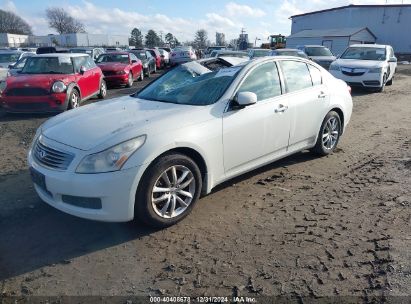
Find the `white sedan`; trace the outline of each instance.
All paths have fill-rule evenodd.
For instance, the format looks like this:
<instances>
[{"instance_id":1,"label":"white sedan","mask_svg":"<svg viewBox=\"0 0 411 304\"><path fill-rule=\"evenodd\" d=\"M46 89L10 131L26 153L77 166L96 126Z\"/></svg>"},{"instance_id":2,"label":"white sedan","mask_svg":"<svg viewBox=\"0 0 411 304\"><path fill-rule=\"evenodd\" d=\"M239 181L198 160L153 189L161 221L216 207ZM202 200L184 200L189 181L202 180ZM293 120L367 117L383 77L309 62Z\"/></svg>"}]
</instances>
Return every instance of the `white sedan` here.
<instances>
[{"instance_id":1,"label":"white sedan","mask_svg":"<svg viewBox=\"0 0 411 304\"><path fill-rule=\"evenodd\" d=\"M352 45L346 49L344 53L335 61L330 66L329 70L332 75L347 82L351 86L358 86L372 89L378 91L383 91L386 85L391 85L393 80L397 65L397 58L395 57L393 48L388 45L364 44L359 44L357 45Z\"/></svg>"},{"instance_id":2,"label":"white sedan","mask_svg":"<svg viewBox=\"0 0 411 304\"><path fill-rule=\"evenodd\" d=\"M284 56L263 58L229 67L216 59L209 63L192 62L181 65L162 76L134 95L92 104L61 114L49 120L38 129L28 156L29 166L36 190L41 199L56 208L70 214L88 219L119 222L131 220L135 217L151 226L164 227L174 224L188 215L201 195L208 194L217 185L229 179L299 151L310 149L318 155L327 155L333 152L350 119L352 108L350 89L344 82L333 77L325 70L311 61L301 58Z\"/></svg>"}]
</instances>

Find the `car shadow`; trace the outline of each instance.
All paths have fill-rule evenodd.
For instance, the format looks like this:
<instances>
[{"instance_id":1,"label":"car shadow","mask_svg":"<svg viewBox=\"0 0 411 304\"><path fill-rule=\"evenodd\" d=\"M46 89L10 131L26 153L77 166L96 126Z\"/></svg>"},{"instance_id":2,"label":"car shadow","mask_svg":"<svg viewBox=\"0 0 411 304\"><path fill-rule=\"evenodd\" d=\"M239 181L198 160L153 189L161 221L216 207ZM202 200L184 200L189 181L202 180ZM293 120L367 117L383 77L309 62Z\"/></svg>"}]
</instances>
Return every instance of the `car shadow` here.
<instances>
[{"instance_id":1,"label":"car shadow","mask_svg":"<svg viewBox=\"0 0 411 304\"><path fill-rule=\"evenodd\" d=\"M63 213L41 201L38 197L33 188L28 172L22 171L5 176L0 176L0 192L4 194L0 199L0 280L11 278L47 266L70 263L71 259L104 249L122 244L156 232L157 230L139 224L134 221L126 223L108 223L85 220ZM313 160L318 157L306 151L304 151L267 165L230 180L216 187L212 193L220 191L242 181L271 170Z\"/></svg>"},{"instance_id":2,"label":"car shadow","mask_svg":"<svg viewBox=\"0 0 411 304\"><path fill-rule=\"evenodd\" d=\"M14 174L0 177L0 190L3 194L0 200L0 281L47 266L70 263L70 259L124 243L152 233L157 230L140 225L134 221L126 223L108 223L85 220L63 213L41 201L37 196L32 186L28 172L23 171Z\"/></svg>"},{"instance_id":3,"label":"car shadow","mask_svg":"<svg viewBox=\"0 0 411 304\"><path fill-rule=\"evenodd\" d=\"M52 117L58 114L59 113L34 113L36 114L30 113L7 113L0 105L0 122L15 121L20 121L36 119L43 119L41 118L47 119Z\"/></svg>"}]
</instances>

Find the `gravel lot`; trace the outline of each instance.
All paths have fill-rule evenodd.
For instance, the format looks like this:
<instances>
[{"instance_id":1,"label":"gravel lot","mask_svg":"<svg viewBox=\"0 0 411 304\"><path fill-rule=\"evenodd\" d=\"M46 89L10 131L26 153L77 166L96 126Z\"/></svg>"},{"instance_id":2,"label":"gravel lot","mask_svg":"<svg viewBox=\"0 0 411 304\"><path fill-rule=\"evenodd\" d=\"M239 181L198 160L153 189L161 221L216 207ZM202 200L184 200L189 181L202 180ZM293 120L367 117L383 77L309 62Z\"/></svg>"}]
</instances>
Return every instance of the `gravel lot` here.
<instances>
[{"instance_id":1,"label":"gravel lot","mask_svg":"<svg viewBox=\"0 0 411 304\"><path fill-rule=\"evenodd\" d=\"M41 202L33 190L25 159L28 147L35 130L47 117L41 116L2 116L0 122L0 295L123 295L226 295L283 295L298 298L302 296L358 296L367 301L382 297L411 295L411 104L411 66L401 66L393 84L383 93L354 92L354 108L351 122L335 154L320 159L304 152L247 174L219 187L212 194L202 198L190 216L176 226L160 231L151 230L134 223L112 224L87 221L64 214ZM111 90L110 97L133 92L136 88Z\"/></svg>"}]
</instances>

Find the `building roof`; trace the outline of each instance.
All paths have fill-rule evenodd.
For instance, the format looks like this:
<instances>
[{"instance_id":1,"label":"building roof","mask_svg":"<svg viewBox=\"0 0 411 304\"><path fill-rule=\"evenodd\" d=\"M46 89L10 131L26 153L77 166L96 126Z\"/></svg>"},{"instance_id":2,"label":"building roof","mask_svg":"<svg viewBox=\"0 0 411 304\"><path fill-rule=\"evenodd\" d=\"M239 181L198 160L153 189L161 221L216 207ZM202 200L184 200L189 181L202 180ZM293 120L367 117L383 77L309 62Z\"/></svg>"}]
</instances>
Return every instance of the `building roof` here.
<instances>
[{"instance_id":1,"label":"building roof","mask_svg":"<svg viewBox=\"0 0 411 304\"><path fill-rule=\"evenodd\" d=\"M349 37L360 32L364 30L368 31L375 39L377 37L366 27L355 27L353 28L347 28L325 29L313 29L303 30L299 32L293 34L287 37L287 39L292 38L303 38L326 37Z\"/></svg>"},{"instance_id":2,"label":"building roof","mask_svg":"<svg viewBox=\"0 0 411 304\"><path fill-rule=\"evenodd\" d=\"M411 7L411 4L395 4L375 5L355 5L351 4L349 5L321 10L306 13L294 15L289 18L291 19L295 17L299 17L309 15L326 12L338 10L340 10L348 8L378 8L382 7L386 8L407 7Z\"/></svg>"}]
</instances>

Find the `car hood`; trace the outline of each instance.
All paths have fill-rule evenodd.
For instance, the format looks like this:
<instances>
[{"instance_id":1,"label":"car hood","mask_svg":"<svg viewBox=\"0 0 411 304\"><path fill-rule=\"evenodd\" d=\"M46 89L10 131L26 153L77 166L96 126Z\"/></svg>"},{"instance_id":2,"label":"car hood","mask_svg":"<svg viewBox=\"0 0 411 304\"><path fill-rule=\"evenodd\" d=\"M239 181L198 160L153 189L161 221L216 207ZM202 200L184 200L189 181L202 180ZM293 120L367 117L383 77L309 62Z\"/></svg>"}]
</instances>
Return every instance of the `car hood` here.
<instances>
[{"instance_id":1,"label":"car hood","mask_svg":"<svg viewBox=\"0 0 411 304\"><path fill-rule=\"evenodd\" d=\"M336 57L334 56L309 56L310 60L311 58L312 60L317 62L318 61L332 61L336 60Z\"/></svg>"},{"instance_id":2,"label":"car hood","mask_svg":"<svg viewBox=\"0 0 411 304\"><path fill-rule=\"evenodd\" d=\"M109 70L111 71L112 70L118 71L123 70L128 66L128 64L120 63L100 63L98 65L102 71Z\"/></svg>"},{"instance_id":3,"label":"car hood","mask_svg":"<svg viewBox=\"0 0 411 304\"><path fill-rule=\"evenodd\" d=\"M9 65L15 64L17 62L2 62L4 63L0 63L0 68L3 68L8 69Z\"/></svg>"},{"instance_id":4,"label":"car hood","mask_svg":"<svg viewBox=\"0 0 411 304\"><path fill-rule=\"evenodd\" d=\"M53 83L58 80L67 83L68 81L68 77L64 75L59 74L17 74L7 78L7 88L14 87L35 87L50 88Z\"/></svg>"},{"instance_id":5,"label":"car hood","mask_svg":"<svg viewBox=\"0 0 411 304\"><path fill-rule=\"evenodd\" d=\"M50 119L42 126L42 134L48 138L72 147L83 150L89 150L96 147L104 149L129 139L145 134L149 137L160 132L167 132L174 129L178 129L190 125L200 123L212 118L211 114L207 115L209 112L208 107L183 105L145 100L127 96L119 98L108 100L101 102L95 103L65 112Z\"/></svg>"},{"instance_id":6,"label":"car hood","mask_svg":"<svg viewBox=\"0 0 411 304\"><path fill-rule=\"evenodd\" d=\"M364 60L350 59L338 59L335 61L335 65L336 64L343 67L356 68L373 68L382 67L384 63L383 61Z\"/></svg>"}]
</instances>

